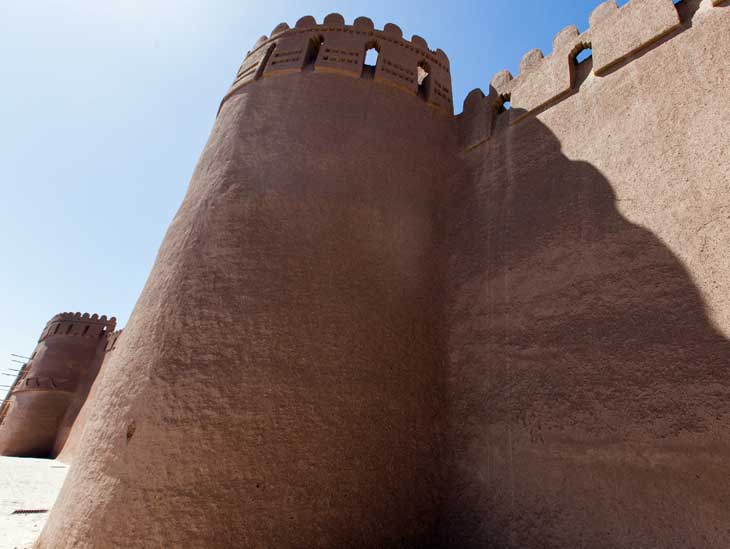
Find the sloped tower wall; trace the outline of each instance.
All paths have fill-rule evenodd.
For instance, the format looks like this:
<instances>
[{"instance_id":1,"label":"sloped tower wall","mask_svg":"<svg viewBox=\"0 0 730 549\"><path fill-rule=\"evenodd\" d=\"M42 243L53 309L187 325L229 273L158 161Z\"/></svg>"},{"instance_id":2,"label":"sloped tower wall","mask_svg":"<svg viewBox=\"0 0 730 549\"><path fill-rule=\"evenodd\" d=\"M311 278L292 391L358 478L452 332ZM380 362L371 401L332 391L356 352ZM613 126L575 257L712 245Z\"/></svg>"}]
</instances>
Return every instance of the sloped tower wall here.
<instances>
[{"instance_id":1,"label":"sloped tower wall","mask_svg":"<svg viewBox=\"0 0 730 549\"><path fill-rule=\"evenodd\" d=\"M423 546L433 538L437 506L440 388L435 349L436 274L434 256L435 187L451 172L453 140L448 60L417 37L405 41L394 24L378 32L365 17L348 26L335 14L319 25L305 17L292 30L283 25L250 52L224 102L181 207L164 240L153 271L105 371L70 474L38 545L42 547L201 547ZM376 68L363 67L365 52L371 45L381 50ZM429 68L431 80L418 85L418 63Z\"/></svg>"},{"instance_id":2,"label":"sloped tower wall","mask_svg":"<svg viewBox=\"0 0 730 549\"><path fill-rule=\"evenodd\" d=\"M103 316L75 313L63 313L53 317L47 324L29 361L22 369L0 411L0 455L23 457L56 457L60 451L93 382L103 359L107 330L113 330L116 321Z\"/></svg>"}]
</instances>

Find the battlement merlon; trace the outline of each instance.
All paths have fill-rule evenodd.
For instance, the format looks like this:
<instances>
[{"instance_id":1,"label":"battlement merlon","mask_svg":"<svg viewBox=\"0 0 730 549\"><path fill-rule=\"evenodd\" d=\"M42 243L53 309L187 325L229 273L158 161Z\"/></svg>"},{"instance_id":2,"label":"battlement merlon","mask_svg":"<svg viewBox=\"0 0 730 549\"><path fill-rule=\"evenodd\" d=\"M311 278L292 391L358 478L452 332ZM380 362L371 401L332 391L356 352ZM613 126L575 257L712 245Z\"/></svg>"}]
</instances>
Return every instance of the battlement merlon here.
<instances>
[{"instance_id":1,"label":"battlement merlon","mask_svg":"<svg viewBox=\"0 0 730 549\"><path fill-rule=\"evenodd\" d=\"M43 341L46 337L59 335L66 336L77 336L93 338L99 338L113 332L116 327L116 317L107 318L105 315L100 316L96 314L63 312L56 315L48 322L39 339L39 342Z\"/></svg>"},{"instance_id":2,"label":"battlement merlon","mask_svg":"<svg viewBox=\"0 0 730 549\"><path fill-rule=\"evenodd\" d=\"M351 25L346 25L343 16L333 13L325 17L322 24L318 24L312 16L305 16L298 20L293 29L284 22L276 26L269 37L262 36L247 55L230 90L220 105L243 86L261 78L311 70L320 73L334 73L355 78L369 78L375 82L393 86L411 94L422 97L427 104L451 114L453 110L451 83L448 58L442 50L431 51L423 38L413 35L410 41L403 39L402 30L396 25L388 22L382 30L375 29L372 21L365 17L357 17ZM378 60L373 70L365 64L366 51L373 48L378 51ZM419 79L419 67L429 75Z\"/></svg>"}]
</instances>

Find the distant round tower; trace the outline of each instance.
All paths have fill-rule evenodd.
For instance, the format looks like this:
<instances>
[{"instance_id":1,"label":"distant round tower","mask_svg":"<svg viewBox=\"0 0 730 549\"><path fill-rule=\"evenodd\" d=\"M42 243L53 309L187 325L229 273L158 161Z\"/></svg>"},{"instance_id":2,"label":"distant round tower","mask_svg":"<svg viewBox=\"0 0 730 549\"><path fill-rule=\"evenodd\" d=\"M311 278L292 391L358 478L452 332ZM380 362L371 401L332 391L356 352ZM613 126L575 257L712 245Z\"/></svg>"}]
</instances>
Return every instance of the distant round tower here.
<instances>
[{"instance_id":1,"label":"distant round tower","mask_svg":"<svg viewBox=\"0 0 730 549\"><path fill-rule=\"evenodd\" d=\"M66 436L78 413L77 401L82 403L95 378L102 361L106 344L106 334L114 329L116 320L102 316L77 313L63 313L55 316L48 322L28 363L24 365L0 411L0 455L22 457L55 457L63 446Z\"/></svg>"},{"instance_id":2,"label":"distant round tower","mask_svg":"<svg viewBox=\"0 0 730 549\"><path fill-rule=\"evenodd\" d=\"M101 381L69 478L37 546L42 547L271 547L424 546L432 536L436 519L441 381L435 358L436 271L432 248L436 189L445 184L452 162L452 109L448 58L440 51L431 52L421 37L404 40L395 24L376 31L368 18L358 18L350 27L335 13L320 24L305 16L292 29L280 24L249 53L224 101L183 203L169 229L149 279ZM375 66L363 63L369 48L379 53Z\"/></svg>"}]
</instances>

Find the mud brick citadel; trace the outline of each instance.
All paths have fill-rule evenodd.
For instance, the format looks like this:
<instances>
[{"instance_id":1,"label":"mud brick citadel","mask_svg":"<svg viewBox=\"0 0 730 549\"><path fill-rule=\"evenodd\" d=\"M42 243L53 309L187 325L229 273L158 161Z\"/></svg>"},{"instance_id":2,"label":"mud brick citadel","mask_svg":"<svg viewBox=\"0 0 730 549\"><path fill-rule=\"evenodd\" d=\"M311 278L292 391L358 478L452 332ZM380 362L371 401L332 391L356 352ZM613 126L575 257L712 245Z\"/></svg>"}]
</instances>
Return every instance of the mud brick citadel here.
<instances>
[{"instance_id":1,"label":"mud brick citadel","mask_svg":"<svg viewBox=\"0 0 730 549\"><path fill-rule=\"evenodd\" d=\"M535 49L524 56L518 76L500 72L486 89L470 92L459 115L454 115L448 57L416 35L407 41L394 23L377 30L367 17L348 24L337 14L280 25L251 49L222 102L214 128L131 318L120 336L112 318L66 313L51 319L1 410L0 453L17 456L59 456L73 465L36 548L175 547L591 547L730 548L730 6L715 0L632 0L620 8L611 0L595 8L585 33L572 26L557 33L549 56ZM368 49L379 52L375 66L364 64ZM585 48L593 57L577 62Z\"/></svg>"}]
</instances>

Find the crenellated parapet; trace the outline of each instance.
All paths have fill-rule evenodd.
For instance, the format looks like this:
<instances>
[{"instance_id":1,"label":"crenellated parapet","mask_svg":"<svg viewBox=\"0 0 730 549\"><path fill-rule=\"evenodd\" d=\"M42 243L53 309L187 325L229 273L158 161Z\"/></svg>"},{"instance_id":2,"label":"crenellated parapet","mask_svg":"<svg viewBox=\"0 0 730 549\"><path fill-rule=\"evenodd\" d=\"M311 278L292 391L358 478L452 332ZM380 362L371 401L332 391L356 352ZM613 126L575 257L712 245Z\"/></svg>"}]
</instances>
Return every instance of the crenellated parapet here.
<instances>
[{"instance_id":1,"label":"crenellated parapet","mask_svg":"<svg viewBox=\"0 0 730 549\"><path fill-rule=\"evenodd\" d=\"M401 29L396 25L388 22L382 30L375 29L372 20L360 16L347 26L341 14L329 14L320 25L312 16L301 17L292 29L285 23L278 24L273 30L270 37L261 37L247 55L225 100L243 86L258 79L311 70L316 73L332 73L354 78L370 79L377 83L387 84L422 98L426 103L449 113L453 112L451 84L448 58L442 50L431 51L423 38L415 35L410 40L404 40ZM366 53L370 48L378 51L377 63L373 68L365 64Z\"/></svg>"},{"instance_id":2,"label":"crenellated parapet","mask_svg":"<svg viewBox=\"0 0 730 549\"><path fill-rule=\"evenodd\" d=\"M599 77L607 75L682 27L681 11L673 0L631 0L620 8L615 0L608 0L595 7L589 19L589 28L581 33L575 25L566 26L554 37L551 54L545 55L539 48L528 51L519 63L519 73L515 78L507 71L499 71L491 81L488 95L477 89L468 95L457 121L463 147L469 149L490 138L495 129L497 116L505 113L506 125L515 124L563 99L575 91L578 71L577 57L583 50L592 50L592 75ZM448 59L442 50L430 50L425 40L415 34L407 41L398 25L388 23L379 31L368 17L358 17L348 26L342 15L334 13L326 16L320 24L311 15L300 18L293 28L282 22L273 29L270 36L262 36L248 53L224 102L242 87L260 79L299 72L330 73L387 84L424 99L426 103L453 114L450 68ZM365 63L366 52L373 48L379 52L377 64L372 68ZM709 7L727 5L729 0L705 0ZM511 109L502 108L508 101Z\"/></svg>"},{"instance_id":3,"label":"crenellated parapet","mask_svg":"<svg viewBox=\"0 0 730 549\"><path fill-rule=\"evenodd\" d=\"M571 94L576 88L577 55L590 48L592 56L592 74L599 77L609 74L622 63L650 47L666 36L680 28L682 23L677 7L672 0L633 0L619 8L615 0L608 0L595 8L590 17L588 29L582 33L573 25L564 28L554 38L552 52L546 56L538 49L531 50L525 54L520 63L518 76L514 77L507 71L498 72L490 83L489 94L485 95L481 90L473 90L465 99L463 114L459 116L460 137L464 148L469 149L490 138L494 130L496 118L502 115L508 116L508 124L514 124ZM511 105L508 111L502 107L507 101Z\"/></svg>"},{"instance_id":4,"label":"crenellated parapet","mask_svg":"<svg viewBox=\"0 0 730 549\"><path fill-rule=\"evenodd\" d=\"M99 338L108 333L113 332L116 326L116 317L107 318L105 315L100 316L96 314L83 313L77 312L76 313L64 312L56 315L48 322L39 339L39 342L50 336L76 336L94 338Z\"/></svg>"}]
</instances>

